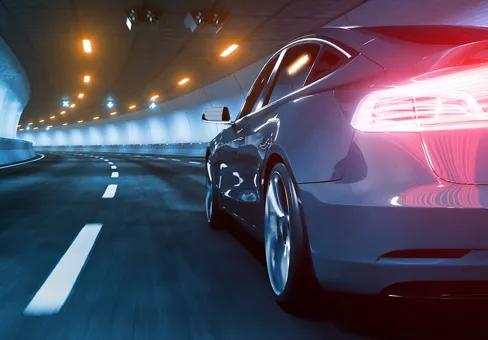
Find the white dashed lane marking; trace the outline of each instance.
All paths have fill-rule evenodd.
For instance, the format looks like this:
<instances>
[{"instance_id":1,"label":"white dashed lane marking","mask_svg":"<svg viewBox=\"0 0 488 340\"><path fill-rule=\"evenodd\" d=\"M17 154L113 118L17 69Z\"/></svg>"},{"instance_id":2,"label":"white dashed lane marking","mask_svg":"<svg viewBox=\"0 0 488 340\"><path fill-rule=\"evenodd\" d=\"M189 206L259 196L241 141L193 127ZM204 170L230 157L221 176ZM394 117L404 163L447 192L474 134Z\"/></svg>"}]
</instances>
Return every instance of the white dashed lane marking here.
<instances>
[{"instance_id":1,"label":"white dashed lane marking","mask_svg":"<svg viewBox=\"0 0 488 340\"><path fill-rule=\"evenodd\" d=\"M200 165L203 163L193 161L189 161L189 163L193 164L197 164Z\"/></svg>"},{"instance_id":2,"label":"white dashed lane marking","mask_svg":"<svg viewBox=\"0 0 488 340\"><path fill-rule=\"evenodd\" d=\"M37 316L42 315L50 315L58 313L66 301L82 269L93 246L102 227L102 224L97 223L95 224L86 224L77 236L71 245L28 305L24 311L25 315Z\"/></svg>"},{"instance_id":3,"label":"white dashed lane marking","mask_svg":"<svg viewBox=\"0 0 488 340\"><path fill-rule=\"evenodd\" d=\"M111 168L112 170L116 170L118 168L114 165L112 165Z\"/></svg>"},{"instance_id":4,"label":"white dashed lane marking","mask_svg":"<svg viewBox=\"0 0 488 340\"><path fill-rule=\"evenodd\" d=\"M115 196L117 189L117 185L115 184L110 184L106 189L102 197L103 198L107 199L112 198Z\"/></svg>"},{"instance_id":5,"label":"white dashed lane marking","mask_svg":"<svg viewBox=\"0 0 488 340\"><path fill-rule=\"evenodd\" d=\"M108 162L109 165L113 165L115 163L111 162Z\"/></svg>"},{"instance_id":6,"label":"white dashed lane marking","mask_svg":"<svg viewBox=\"0 0 488 340\"><path fill-rule=\"evenodd\" d=\"M111 178L119 178L119 173L117 172L112 172Z\"/></svg>"}]
</instances>

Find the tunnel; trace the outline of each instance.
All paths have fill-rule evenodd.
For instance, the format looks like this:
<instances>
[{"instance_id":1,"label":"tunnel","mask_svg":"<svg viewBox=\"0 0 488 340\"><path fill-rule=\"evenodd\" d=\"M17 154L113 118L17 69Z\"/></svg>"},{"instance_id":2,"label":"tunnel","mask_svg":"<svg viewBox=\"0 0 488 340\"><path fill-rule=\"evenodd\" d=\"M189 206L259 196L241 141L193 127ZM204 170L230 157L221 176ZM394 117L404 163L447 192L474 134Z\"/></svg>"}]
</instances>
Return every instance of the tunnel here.
<instances>
[{"instance_id":1,"label":"tunnel","mask_svg":"<svg viewBox=\"0 0 488 340\"><path fill-rule=\"evenodd\" d=\"M486 338L488 329L483 321L488 297L488 231L485 226L488 195L485 182L488 118L486 81L488 65L488 0L188 0L184 1L4 0L0 2L0 288L0 339L265 339L440 338Z\"/></svg>"}]
</instances>

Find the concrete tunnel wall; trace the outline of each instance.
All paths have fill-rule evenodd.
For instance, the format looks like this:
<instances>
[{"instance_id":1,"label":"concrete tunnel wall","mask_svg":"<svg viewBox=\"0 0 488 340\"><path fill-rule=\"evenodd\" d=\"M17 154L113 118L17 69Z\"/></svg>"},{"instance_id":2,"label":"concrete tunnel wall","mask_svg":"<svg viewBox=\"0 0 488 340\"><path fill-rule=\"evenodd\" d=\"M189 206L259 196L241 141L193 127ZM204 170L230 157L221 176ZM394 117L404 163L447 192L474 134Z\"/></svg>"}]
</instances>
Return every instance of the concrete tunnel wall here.
<instances>
[{"instance_id":1,"label":"concrete tunnel wall","mask_svg":"<svg viewBox=\"0 0 488 340\"><path fill-rule=\"evenodd\" d=\"M0 38L0 166L10 163L25 160L34 156L31 143L15 140L17 136L17 127L22 113L30 97L30 85L26 75L21 65L12 51L5 41Z\"/></svg>"},{"instance_id":2,"label":"concrete tunnel wall","mask_svg":"<svg viewBox=\"0 0 488 340\"><path fill-rule=\"evenodd\" d=\"M116 145L124 145L124 151L188 154L203 154L204 144L213 138L224 126L200 122L201 115L205 108L212 106L226 106L230 108L232 118L235 118L253 81L267 58L240 70L234 74L182 97L163 103L153 110L146 110L110 119L68 127L55 128L49 131L27 132L20 134L22 138L33 142L35 146L44 147L51 146L58 150L67 150L61 146L81 146L70 149L121 151ZM407 2L403 0L369 0L369 1L330 24L335 26L352 25L363 25L367 26L382 25L434 24L475 25L488 26L488 3L480 0L466 0L462 1L450 0L411 0ZM126 145L138 145L141 144L163 145L159 147L136 147L130 148ZM182 148L176 147L180 142L195 146ZM96 144L105 147L95 147Z\"/></svg>"}]
</instances>

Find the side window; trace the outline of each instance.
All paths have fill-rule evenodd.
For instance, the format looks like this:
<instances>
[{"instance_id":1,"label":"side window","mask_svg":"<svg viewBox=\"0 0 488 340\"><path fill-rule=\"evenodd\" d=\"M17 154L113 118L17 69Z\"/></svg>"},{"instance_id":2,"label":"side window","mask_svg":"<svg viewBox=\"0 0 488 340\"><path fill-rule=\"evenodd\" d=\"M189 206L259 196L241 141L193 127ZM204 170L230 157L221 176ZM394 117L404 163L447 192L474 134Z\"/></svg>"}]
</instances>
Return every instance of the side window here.
<instances>
[{"instance_id":1,"label":"side window","mask_svg":"<svg viewBox=\"0 0 488 340\"><path fill-rule=\"evenodd\" d=\"M276 75L276 80L268 102L272 103L286 95L299 89L303 86L318 54L320 49L320 45L316 43L307 43L294 46L288 49L281 63Z\"/></svg>"},{"instance_id":2,"label":"side window","mask_svg":"<svg viewBox=\"0 0 488 340\"><path fill-rule=\"evenodd\" d=\"M269 61L256 80L254 84L253 88L246 99L245 103L241 111L239 118L241 118L258 109L263 105L261 94L266 86L267 83L279 57L278 54L273 60Z\"/></svg>"},{"instance_id":3,"label":"side window","mask_svg":"<svg viewBox=\"0 0 488 340\"><path fill-rule=\"evenodd\" d=\"M309 84L324 77L333 71L342 64L347 58L344 54L332 47L327 45L324 45L321 52L307 81L307 84Z\"/></svg>"}]
</instances>

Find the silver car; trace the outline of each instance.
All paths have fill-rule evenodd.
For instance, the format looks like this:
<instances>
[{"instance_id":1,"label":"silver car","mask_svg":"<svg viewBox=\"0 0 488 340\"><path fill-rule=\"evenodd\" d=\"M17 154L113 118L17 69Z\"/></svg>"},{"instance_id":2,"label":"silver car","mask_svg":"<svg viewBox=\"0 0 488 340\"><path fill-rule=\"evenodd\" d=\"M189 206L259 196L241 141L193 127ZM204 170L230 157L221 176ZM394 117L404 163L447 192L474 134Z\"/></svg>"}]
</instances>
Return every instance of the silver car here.
<instances>
[{"instance_id":1,"label":"silver car","mask_svg":"<svg viewBox=\"0 0 488 340\"><path fill-rule=\"evenodd\" d=\"M214 228L225 226L225 216L231 215L264 242L269 280L277 300L283 305L299 301L311 281L317 281L323 289L330 291L385 295L391 297L457 298L467 296L488 297L488 30L481 28L445 26L403 26L399 27L327 27L293 41L272 56L257 77L237 118L231 122L228 108L212 108L203 113L203 121L230 125L209 143L206 156L206 208L209 225Z\"/></svg>"}]
</instances>

